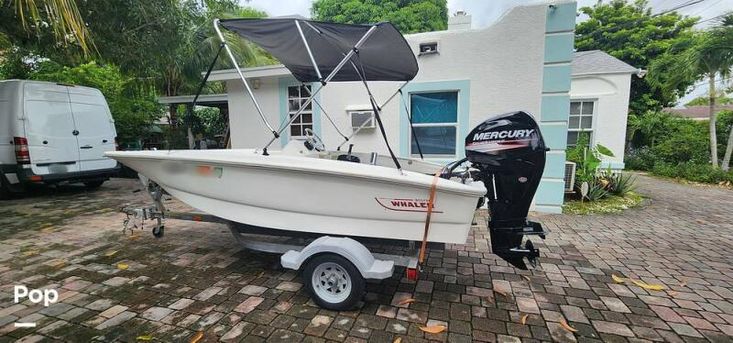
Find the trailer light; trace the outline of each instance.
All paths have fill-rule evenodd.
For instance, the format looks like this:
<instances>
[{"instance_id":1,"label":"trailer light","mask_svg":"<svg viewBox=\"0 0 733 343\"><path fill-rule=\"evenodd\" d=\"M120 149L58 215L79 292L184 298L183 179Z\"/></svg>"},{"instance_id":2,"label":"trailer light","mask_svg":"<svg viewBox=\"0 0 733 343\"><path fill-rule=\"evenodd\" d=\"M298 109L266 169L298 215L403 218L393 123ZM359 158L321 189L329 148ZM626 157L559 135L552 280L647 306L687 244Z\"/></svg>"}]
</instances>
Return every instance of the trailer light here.
<instances>
[{"instance_id":1,"label":"trailer light","mask_svg":"<svg viewBox=\"0 0 733 343\"><path fill-rule=\"evenodd\" d=\"M408 268L410 267L406 268L406 275L407 279L413 281L417 281L418 277L418 272L417 268Z\"/></svg>"},{"instance_id":2,"label":"trailer light","mask_svg":"<svg viewBox=\"0 0 733 343\"><path fill-rule=\"evenodd\" d=\"M30 157L27 138L23 137L13 137L13 141L15 148L15 152L16 160L18 164L30 164Z\"/></svg>"}]
</instances>

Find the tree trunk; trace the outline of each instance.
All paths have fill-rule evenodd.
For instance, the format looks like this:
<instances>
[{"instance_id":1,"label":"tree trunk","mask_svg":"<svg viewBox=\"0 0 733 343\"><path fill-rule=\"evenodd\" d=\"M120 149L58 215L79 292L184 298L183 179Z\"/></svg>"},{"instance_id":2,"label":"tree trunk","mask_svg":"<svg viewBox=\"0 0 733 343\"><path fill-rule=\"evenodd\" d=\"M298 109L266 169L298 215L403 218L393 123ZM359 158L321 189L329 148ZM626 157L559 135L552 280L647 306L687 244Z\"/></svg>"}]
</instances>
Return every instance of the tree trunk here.
<instances>
[{"instance_id":1,"label":"tree trunk","mask_svg":"<svg viewBox=\"0 0 733 343\"><path fill-rule=\"evenodd\" d=\"M716 97L715 82L715 72L709 73L709 128L710 148L712 165L716 168L720 167L719 166L718 162L717 149L716 124L715 99Z\"/></svg>"},{"instance_id":2,"label":"tree trunk","mask_svg":"<svg viewBox=\"0 0 733 343\"><path fill-rule=\"evenodd\" d=\"M729 136L727 142L726 150L722 163L722 169L726 171L730 170L730 164L731 156L733 152L733 125L731 125L730 130Z\"/></svg>"},{"instance_id":3,"label":"tree trunk","mask_svg":"<svg viewBox=\"0 0 733 343\"><path fill-rule=\"evenodd\" d=\"M169 107L169 120L171 127L177 127L178 122L177 109L178 105L176 104L170 104Z\"/></svg>"}]
</instances>

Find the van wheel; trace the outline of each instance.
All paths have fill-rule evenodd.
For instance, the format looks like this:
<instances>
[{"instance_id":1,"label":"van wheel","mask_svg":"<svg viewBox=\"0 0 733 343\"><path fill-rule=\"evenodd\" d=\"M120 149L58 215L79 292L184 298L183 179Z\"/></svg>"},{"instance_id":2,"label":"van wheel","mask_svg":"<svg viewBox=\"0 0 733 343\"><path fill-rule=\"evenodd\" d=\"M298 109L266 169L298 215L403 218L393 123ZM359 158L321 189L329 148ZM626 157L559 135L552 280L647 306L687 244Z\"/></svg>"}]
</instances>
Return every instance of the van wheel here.
<instances>
[{"instance_id":1,"label":"van wheel","mask_svg":"<svg viewBox=\"0 0 733 343\"><path fill-rule=\"evenodd\" d=\"M92 181L84 182L84 185L89 189L96 189L100 187L105 181L106 180L95 180L97 181Z\"/></svg>"},{"instance_id":2,"label":"van wheel","mask_svg":"<svg viewBox=\"0 0 733 343\"><path fill-rule=\"evenodd\" d=\"M0 200L7 200L11 198L11 194L9 190L7 188L2 182L0 179Z\"/></svg>"},{"instance_id":3,"label":"van wheel","mask_svg":"<svg viewBox=\"0 0 733 343\"><path fill-rule=\"evenodd\" d=\"M0 174L0 200L8 200L12 198L13 193L11 192L6 180L2 174Z\"/></svg>"},{"instance_id":4,"label":"van wheel","mask_svg":"<svg viewBox=\"0 0 733 343\"><path fill-rule=\"evenodd\" d=\"M315 303L321 307L326 309L340 311L352 309L361 299L365 290L365 281L361 274L351 262L341 256L334 254L323 254L315 257L310 260L304 269L303 275L305 286L312 296Z\"/></svg>"}]
</instances>

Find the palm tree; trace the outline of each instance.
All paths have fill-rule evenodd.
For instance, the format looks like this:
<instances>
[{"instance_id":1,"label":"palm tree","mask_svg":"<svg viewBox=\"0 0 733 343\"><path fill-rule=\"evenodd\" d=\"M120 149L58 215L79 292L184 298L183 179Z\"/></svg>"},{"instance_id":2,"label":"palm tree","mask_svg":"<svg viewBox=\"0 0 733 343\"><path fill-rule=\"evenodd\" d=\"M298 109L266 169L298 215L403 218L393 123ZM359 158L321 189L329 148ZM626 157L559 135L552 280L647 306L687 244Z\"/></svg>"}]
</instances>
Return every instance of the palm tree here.
<instances>
[{"instance_id":1,"label":"palm tree","mask_svg":"<svg viewBox=\"0 0 733 343\"><path fill-rule=\"evenodd\" d=\"M713 31L719 52L727 62L727 66L728 76L733 66L733 12L724 17L720 26ZM722 169L728 171L730 168L731 155L733 154L733 125L731 125L729 136L727 142L726 149L722 163Z\"/></svg>"},{"instance_id":2,"label":"palm tree","mask_svg":"<svg viewBox=\"0 0 733 343\"><path fill-rule=\"evenodd\" d=\"M711 162L714 167L720 167L718 160L716 129L716 85L718 78L725 79L730 75L733 64L733 35L731 32L732 26L722 25L706 31L698 32L680 49L671 51L651 65L649 75L653 84L670 89L676 89L678 85L693 79L707 79L709 90L709 131Z\"/></svg>"},{"instance_id":3,"label":"palm tree","mask_svg":"<svg viewBox=\"0 0 733 343\"><path fill-rule=\"evenodd\" d=\"M0 0L0 9L12 9L15 15L0 16L0 41L10 40L9 32L17 31L12 26L20 25L24 31L38 34L50 28L56 41L62 44L77 43L85 55L89 54L94 45L84 21L81 16L75 0Z\"/></svg>"},{"instance_id":4,"label":"palm tree","mask_svg":"<svg viewBox=\"0 0 733 343\"><path fill-rule=\"evenodd\" d=\"M209 2L205 12L192 23L184 33L177 50L167 56L167 62L161 67L162 79L162 89L166 96L178 95L184 92L190 93L195 92L201 77L201 73L207 69L219 49L220 41L213 28L212 24L214 18L258 18L267 16L267 13L248 7L241 7L231 8L227 6L215 7L216 2ZM277 63L274 59L262 49L231 32L224 30L223 33L235 56L240 58L240 66L256 66ZM231 62L222 52L217 62L216 68L232 68ZM177 114L177 110L174 105L170 110L171 120L175 121Z\"/></svg>"}]
</instances>

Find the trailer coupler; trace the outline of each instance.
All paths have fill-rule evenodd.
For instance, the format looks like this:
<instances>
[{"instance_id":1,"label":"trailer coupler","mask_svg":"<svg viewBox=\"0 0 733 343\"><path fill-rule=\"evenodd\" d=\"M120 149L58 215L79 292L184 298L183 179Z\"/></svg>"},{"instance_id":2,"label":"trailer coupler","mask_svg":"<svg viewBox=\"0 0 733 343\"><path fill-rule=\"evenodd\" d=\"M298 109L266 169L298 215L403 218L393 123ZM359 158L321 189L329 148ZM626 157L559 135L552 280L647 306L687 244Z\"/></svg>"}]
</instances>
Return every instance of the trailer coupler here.
<instances>
[{"instance_id":1,"label":"trailer coupler","mask_svg":"<svg viewBox=\"0 0 733 343\"><path fill-rule=\"evenodd\" d=\"M536 266L539 255L539 250L535 248L531 240L527 239L522 247L525 235L532 236L538 236L544 240L548 232L542 228L541 223L527 221L526 224L519 227L499 227L496 223L490 222L489 227L491 239L492 252L515 267L524 270L528 269L525 261L525 257L532 267Z\"/></svg>"}]
</instances>

